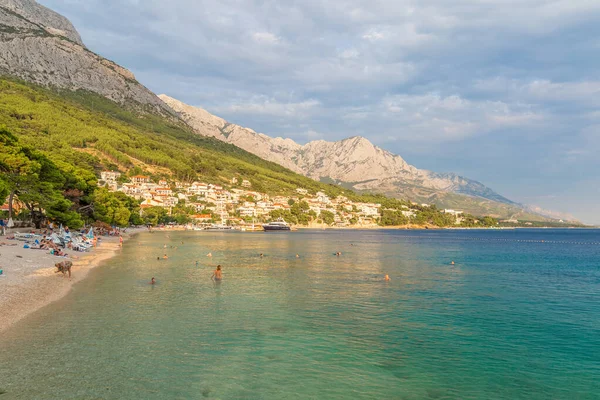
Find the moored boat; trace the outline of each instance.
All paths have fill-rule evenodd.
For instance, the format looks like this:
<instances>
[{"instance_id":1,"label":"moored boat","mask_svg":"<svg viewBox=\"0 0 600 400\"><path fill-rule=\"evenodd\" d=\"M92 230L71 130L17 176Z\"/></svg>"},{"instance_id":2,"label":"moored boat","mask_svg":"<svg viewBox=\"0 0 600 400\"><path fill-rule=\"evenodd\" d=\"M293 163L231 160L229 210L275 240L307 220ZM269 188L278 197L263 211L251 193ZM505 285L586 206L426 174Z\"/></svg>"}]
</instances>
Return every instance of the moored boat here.
<instances>
[{"instance_id":1,"label":"moored boat","mask_svg":"<svg viewBox=\"0 0 600 400\"><path fill-rule=\"evenodd\" d=\"M263 229L266 231L290 231L291 229L288 223L286 222L281 218L277 219L279 220L269 222L269 223L263 225Z\"/></svg>"},{"instance_id":2,"label":"moored boat","mask_svg":"<svg viewBox=\"0 0 600 400\"><path fill-rule=\"evenodd\" d=\"M233 229L231 226L214 224L210 226L204 229L204 230L211 231L228 231Z\"/></svg>"}]
</instances>

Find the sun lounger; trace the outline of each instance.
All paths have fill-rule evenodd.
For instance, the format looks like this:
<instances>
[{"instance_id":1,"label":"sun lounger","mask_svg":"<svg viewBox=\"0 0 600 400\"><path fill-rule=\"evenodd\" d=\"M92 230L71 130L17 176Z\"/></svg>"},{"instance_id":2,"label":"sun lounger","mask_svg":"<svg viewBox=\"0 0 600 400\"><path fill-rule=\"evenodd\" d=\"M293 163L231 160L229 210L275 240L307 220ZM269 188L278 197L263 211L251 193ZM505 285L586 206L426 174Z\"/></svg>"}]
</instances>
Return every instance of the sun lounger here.
<instances>
[{"instance_id":1,"label":"sun lounger","mask_svg":"<svg viewBox=\"0 0 600 400\"><path fill-rule=\"evenodd\" d=\"M29 233L24 233L16 232L14 235L15 240L26 241L40 240L43 237L40 235Z\"/></svg>"}]
</instances>

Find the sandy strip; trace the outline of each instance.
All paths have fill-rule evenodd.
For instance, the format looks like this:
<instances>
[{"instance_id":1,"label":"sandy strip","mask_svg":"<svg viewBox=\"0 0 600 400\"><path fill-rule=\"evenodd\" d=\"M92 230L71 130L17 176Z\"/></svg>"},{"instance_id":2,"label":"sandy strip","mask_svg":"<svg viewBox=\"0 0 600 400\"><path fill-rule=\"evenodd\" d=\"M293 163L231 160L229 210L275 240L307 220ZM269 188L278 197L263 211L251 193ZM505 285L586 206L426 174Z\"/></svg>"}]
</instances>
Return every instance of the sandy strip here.
<instances>
[{"instance_id":1,"label":"sandy strip","mask_svg":"<svg viewBox=\"0 0 600 400\"><path fill-rule=\"evenodd\" d=\"M8 239L0 235L0 242L7 245L0 245L0 267L3 271L3 275L0 275L0 333L24 317L48 304L65 296L74 284L85 278L90 270L98 266L101 262L114 256L120 248L118 237L103 237L97 248L87 253L73 252L69 253L79 258L65 258L51 255L45 250L23 249L23 242ZM72 278L63 277L61 273L55 273L54 264L68 259L73 262L72 273ZM125 240L136 232L131 232L122 236ZM15 243L19 246L8 246Z\"/></svg>"}]
</instances>

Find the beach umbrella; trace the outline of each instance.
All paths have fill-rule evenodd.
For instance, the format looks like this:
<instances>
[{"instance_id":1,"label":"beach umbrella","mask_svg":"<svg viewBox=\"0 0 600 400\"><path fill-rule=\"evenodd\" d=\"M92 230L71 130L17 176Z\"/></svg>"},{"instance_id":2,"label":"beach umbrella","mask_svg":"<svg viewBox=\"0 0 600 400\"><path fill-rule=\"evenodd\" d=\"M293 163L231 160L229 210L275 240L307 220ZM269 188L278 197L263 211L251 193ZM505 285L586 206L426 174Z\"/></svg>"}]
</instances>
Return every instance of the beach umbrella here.
<instances>
[{"instance_id":1,"label":"beach umbrella","mask_svg":"<svg viewBox=\"0 0 600 400\"><path fill-rule=\"evenodd\" d=\"M60 224L59 231L59 236L62 237L64 236L64 231L63 226L64 225Z\"/></svg>"},{"instance_id":2,"label":"beach umbrella","mask_svg":"<svg viewBox=\"0 0 600 400\"><path fill-rule=\"evenodd\" d=\"M7 227L10 228L14 227L14 222L12 218L9 218L8 222L7 223Z\"/></svg>"},{"instance_id":3,"label":"beach umbrella","mask_svg":"<svg viewBox=\"0 0 600 400\"><path fill-rule=\"evenodd\" d=\"M94 237L93 229L91 226L90 229L87 235L87 236L89 239L93 239Z\"/></svg>"}]
</instances>

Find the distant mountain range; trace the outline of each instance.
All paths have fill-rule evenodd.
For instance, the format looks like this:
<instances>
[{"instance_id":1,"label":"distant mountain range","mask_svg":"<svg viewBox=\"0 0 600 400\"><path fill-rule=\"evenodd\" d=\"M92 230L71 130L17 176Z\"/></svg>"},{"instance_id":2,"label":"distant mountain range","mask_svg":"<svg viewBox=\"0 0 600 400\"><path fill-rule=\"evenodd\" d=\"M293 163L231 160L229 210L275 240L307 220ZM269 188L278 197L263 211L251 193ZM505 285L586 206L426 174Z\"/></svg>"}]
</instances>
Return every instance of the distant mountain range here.
<instances>
[{"instance_id":1,"label":"distant mountain range","mask_svg":"<svg viewBox=\"0 0 600 400\"><path fill-rule=\"evenodd\" d=\"M438 173L419 169L409 164L401 157L374 145L365 137L353 137L336 142L329 142L320 140L301 145L290 139L274 138L247 128L231 123L200 108L188 105L178 100L163 94L158 96L199 134L214 137L225 142L233 144L267 160L275 162L292 170L317 180L339 184L356 190L383 193L387 195L405 198L422 203L430 203L443 207L456 208L480 215L493 215L503 218L520 218L539 219L541 214L534 216L523 206L506 198L479 182L451 173Z\"/></svg>"},{"instance_id":2,"label":"distant mountain range","mask_svg":"<svg viewBox=\"0 0 600 400\"><path fill-rule=\"evenodd\" d=\"M363 137L353 137L338 142L316 141L301 145L289 139L274 138L228 122L200 108L192 107L165 95L157 96L137 81L132 73L125 68L94 53L85 47L80 36L69 20L32 0L0 0L0 74L11 76L48 87L71 90L83 90L96 93L128 108L161 115L173 120L182 120L202 136L210 136L239 147L258 156L316 180L337 184L360 191L377 192L422 203L436 204L441 207L456 208L479 215L485 214L505 218L539 219L541 212L530 210L508 199L479 182L450 173L437 173L419 169L405 162L402 158L376 146Z\"/></svg>"}]
</instances>

